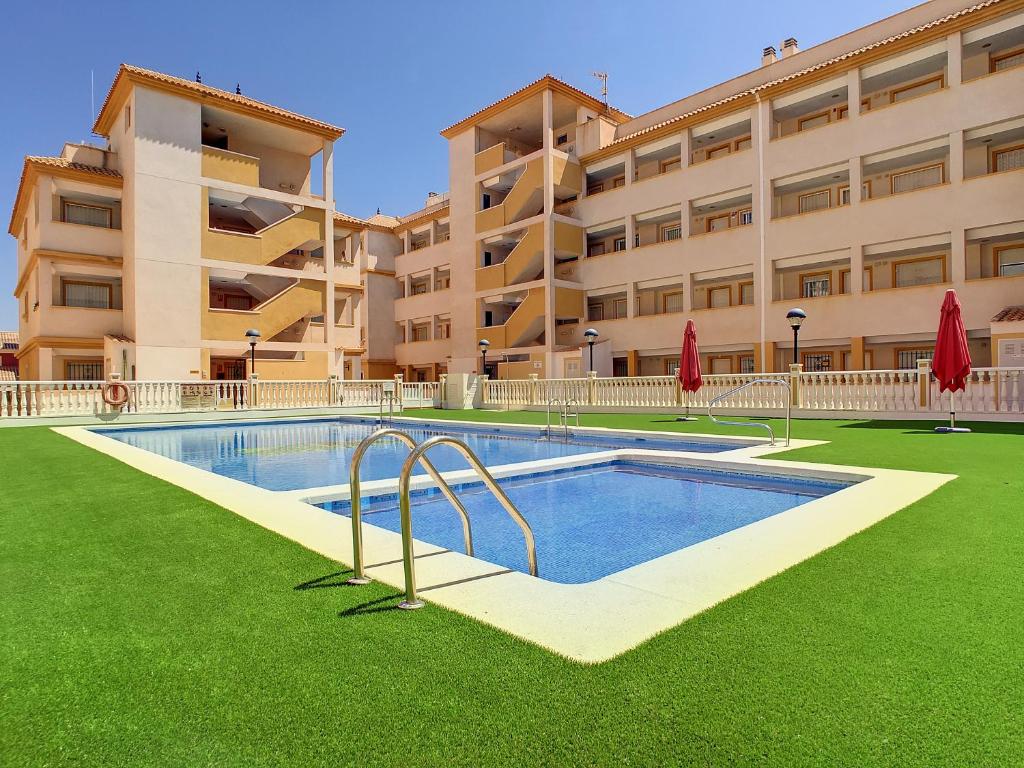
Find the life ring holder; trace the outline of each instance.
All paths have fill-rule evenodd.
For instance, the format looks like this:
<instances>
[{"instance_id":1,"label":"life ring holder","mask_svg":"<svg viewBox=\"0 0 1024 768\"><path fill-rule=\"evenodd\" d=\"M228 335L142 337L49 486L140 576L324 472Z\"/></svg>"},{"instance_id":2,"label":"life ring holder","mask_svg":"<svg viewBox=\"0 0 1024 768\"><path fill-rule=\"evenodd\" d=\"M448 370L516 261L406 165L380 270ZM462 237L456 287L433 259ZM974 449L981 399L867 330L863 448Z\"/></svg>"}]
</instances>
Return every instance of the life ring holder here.
<instances>
[{"instance_id":1,"label":"life ring holder","mask_svg":"<svg viewBox=\"0 0 1024 768\"><path fill-rule=\"evenodd\" d=\"M102 390L102 397L104 402L109 406L121 409L128 404L130 397L130 391L125 383L118 381L104 383Z\"/></svg>"}]
</instances>

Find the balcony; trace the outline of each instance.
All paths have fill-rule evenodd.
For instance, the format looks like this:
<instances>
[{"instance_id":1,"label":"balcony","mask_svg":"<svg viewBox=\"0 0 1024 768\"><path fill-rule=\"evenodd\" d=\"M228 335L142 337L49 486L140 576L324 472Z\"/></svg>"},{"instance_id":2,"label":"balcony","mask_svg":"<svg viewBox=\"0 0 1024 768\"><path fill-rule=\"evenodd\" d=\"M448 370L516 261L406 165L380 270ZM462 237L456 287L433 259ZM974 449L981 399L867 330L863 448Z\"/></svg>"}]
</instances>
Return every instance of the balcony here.
<instances>
[{"instance_id":1,"label":"balcony","mask_svg":"<svg viewBox=\"0 0 1024 768\"><path fill-rule=\"evenodd\" d=\"M304 208L297 211L288 206L251 197L241 199L228 193L209 191L209 204L207 208L207 227L203 230L202 251L203 258L253 265L269 265L287 254L297 251L312 252L324 246L325 216L323 211L315 208Z\"/></svg>"},{"instance_id":2,"label":"balcony","mask_svg":"<svg viewBox=\"0 0 1024 768\"><path fill-rule=\"evenodd\" d=\"M538 279L543 276L544 235L544 222L538 222L516 236L495 238L483 244L485 260L492 262L476 270L476 287L477 291L498 289ZM582 228L563 222L554 222L554 250L556 260L580 258L584 247L584 234ZM496 258L499 263L492 263Z\"/></svg>"},{"instance_id":3,"label":"balcony","mask_svg":"<svg viewBox=\"0 0 1024 768\"><path fill-rule=\"evenodd\" d=\"M586 241L586 257L591 258L603 255L607 253L624 252L627 247L625 223L620 221L611 223L598 225L588 228L585 233Z\"/></svg>"},{"instance_id":4,"label":"balcony","mask_svg":"<svg viewBox=\"0 0 1024 768\"><path fill-rule=\"evenodd\" d=\"M845 118L848 113L848 88L845 76L836 78L775 100L772 104L773 138L780 138L827 125Z\"/></svg>"},{"instance_id":5,"label":"balcony","mask_svg":"<svg viewBox=\"0 0 1024 768\"><path fill-rule=\"evenodd\" d=\"M514 161L521 156L513 151L503 142L501 142L479 152L475 156L474 162L475 172L478 176L488 171Z\"/></svg>"},{"instance_id":6,"label":"balcony","mask_svg":"<svg viewBox=\"0 0 1024 768\"><path fill-rule=\"evenodd\" d=\"M965 236L966 280L976 280L992 278L1024 278L1024 227L1018 223L991 226L967 230Z\"/></svg>"},{"instance_id":7,"label":"balcony","mask_svg":"<svg viewBox=\"0 0 1024 768\"><path fill-rule=\"evenodd\" d=\"M212 306L210 300L216 301L217 291L211 288L202 320L202 335L204 339L237 341L244 338L246 330L256 327L264 341L269 341L299 323L325 314L326 286L324 282L308 280L297 280L288 284L285 288L269 298L246 309L220 308Z\"/></svg>"},{"instance_id":8,"label":"balcony","mask_svg":"<svg viewBox=\"0 0 1024 768\"><path fill-rule=\"evenodd\" d=\"M1009 70L1013 68L1024 66L1024 14L1012 13L979 26L962 32L962 73L964 81Z\"/></svg>"},{"instance_id":9,"label":"balcony","mask_svg":"<svg viewBox=\"0 0 1024 768\"><path fill-rule=\"evenodd\" d=\"M750 111L742 113L728 116L693 128L690 135L690 159L692 165L720 158L751 148L751 128Z\"/></svg>"},{"instance_id":10,"label":"balcony","mask_svg":"<svg viewBox=\"0 0 1024 768\"><path fill-rule=\"evenodd\" d=\"M964 132L964 178L975 178L984 175L1024 169L1024 117L972 129Z\"/></svg>"},{"instance_id":11,"label":"balcony","mask_svg":"<svg viewBox=\"0 0 1024 768\"><path fill-rule=\"evenodd\" d=\"M506 313L501 321L477 329L477 340L488 339L493 349L502 349L541 344L545 330L546 306L546 288L536 287L528 290L517 304L504 306ZM555 319L578 319L583 317L584 309L584 295L583 290L555 287ZM493 317L495 310L488 310Z\"/></svg>"},{"instance_id":12,"label":"balcony","mask_svg":"<svg viewBox=\"0 0 1024 768\"><path fill-rule=\"evenodd\" d=\"M736 271L734 267L728 274L722 274L725 270L710 271L702 273L694 273L691 277L691 298L693 310L714 310L725 309L736 306L752 306L755 302L753 286L753 275L751 271Z\"/></svg>"},{"instance_id":13,"label":"balcony","mask_svg":"<svg viewBox=\"0 0 1024 768\"><path fill-rule=\"evenodd\" d=\"M635 152L634 169L634 181L640 181L658 176L681 168L681 147L679 137L673 137L639 147Z\"/></svg>"},{"instance_id":14,"label":"balcony","mask_svg":"<svg viewBox=\"0 0 1024 768\"><path fill-rule=\"evenodd\" d=\"M933 43L861 68L861 97L860 112L864 113L942 90L946 86L947 44L945 38Z\"/></svg>"},{"instance_id":15,"label":"balcony","mask_svg":"<svg viewBox=\"0 0 1024 768\"><path fill-rule=\"evenodd\" d=\"M773 218L779 218L812 213L842 206L850 203L849 180L849 166L845 163L827 168L773 180Z\"/></svg>"},{"instance_id":16,"label":"balcony","mask_svg":"<svg viewBox=\"0 0 1024 768\"><path fill-rule=\"evenodd\" d=\"M773 279L773 301L805 301L852 293L850 260L848 249L828 253L783 259L774 262ZM871 290L870 270L866 269L863 278L863 290Z\"/></svg>"},{"instance_id":17,"label":"balcony","mask_svg":"<svg viewBox=\"0 0 1024 768\"><path fill-rule=\"evenodd\" d=\"M201 173L204 177L248 186L259 187L259 182L260 163L259 158L209 146L202 146Z\"/></svg>"},{"instance_id":18,"label":"balcony","mask_svg":"<svg viewBox=\"0 0 1024 768\"><path fill-rule=\"evenodd\" d=\"M690 236L715 233L753 224L752 201L752 193L749 188L691 200L690 205Z\"/></svg>"},{"instance_id":19,"label":"balcony","mask_svg":"<svg viewBox=\"0 0 1024 768\"><path fill-rule=\"evenodd\" d=\"M927 188L944 184L948 179L949 146L947 137L919 143L913 146L862 157L862 199L877 199Z\"/></svg>"},{"instance_id":20,"label":"balcony","mask_svg":"<svg viewBox=\"0 0 1024 768\"><path fill-rule=\"evenodd\" d=\"M638 214L634 218L634 247L642 247L679 240L682 235L681 214L678 206L670 206L665 208Z\"/></svg>"}]
</instances>

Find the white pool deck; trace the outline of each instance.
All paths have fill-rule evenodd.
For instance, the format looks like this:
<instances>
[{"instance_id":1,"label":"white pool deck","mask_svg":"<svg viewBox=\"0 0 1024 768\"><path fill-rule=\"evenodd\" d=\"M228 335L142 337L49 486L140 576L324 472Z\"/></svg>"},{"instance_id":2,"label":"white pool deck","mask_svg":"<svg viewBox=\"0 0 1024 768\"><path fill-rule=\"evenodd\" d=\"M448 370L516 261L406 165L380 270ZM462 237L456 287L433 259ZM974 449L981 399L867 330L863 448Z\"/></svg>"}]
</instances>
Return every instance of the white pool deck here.
<instances>
[{"instance_id":1,"label":"white pool deck","mask_svg":"<svg viewBox=\"0 0 1024 768\"><path fill-rule=\"evenodd\" d=\"M416 540L416 580L420 599L456 611L584 664L603 662L861 531L936 490L956 475L775 460L768 457L790 448L747 437L584 428L580 433L636 435L659 439L708 440L718 443L734 441L742 447L715 454L627 448L489 468L495 478L622 459L799 477L857 482L849 487L737 529L589 583L563 584L543 580L543 561L538 578ZM351 519L313 506L318 501L348 498L348 484L293 491L270 491L208 472L76 426L53 430L149 474L179 486L329 558L348 564L352 562ZM400 534L364 523L364 548L367 576L399 589L405 588ZM362 482L363 496L396 490L395 479ZM474 471L444 472L451 484L476 479ZM487 423L444 421L452 426L488 427ZM395 418L395 426L423 423L424 419ZM415 476L413 489L432 485L428 477ZM791 449L815 445L821 441L792 440ZM517 425L494 424L505 432ZM524 425L523 430L536 432L538 427ZM405 619L416 621L414 610Z\"/></svg>"}]
</instances>

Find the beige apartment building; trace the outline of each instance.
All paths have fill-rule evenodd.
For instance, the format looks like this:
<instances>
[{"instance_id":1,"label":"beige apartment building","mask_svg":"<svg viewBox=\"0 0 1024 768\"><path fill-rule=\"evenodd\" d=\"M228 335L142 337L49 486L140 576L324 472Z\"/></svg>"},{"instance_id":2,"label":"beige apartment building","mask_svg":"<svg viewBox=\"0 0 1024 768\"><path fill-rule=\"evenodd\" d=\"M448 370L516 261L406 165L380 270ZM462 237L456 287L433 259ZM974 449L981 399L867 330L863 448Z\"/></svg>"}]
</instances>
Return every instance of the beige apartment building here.
<instances>
[{"instance_id":1,"label":"beige apartment building","mask_svg":"<svg viewBox=\"0 0 1024 768\"><path fill-rule=\"evenodd\" d=\"M943 292L958 290L976 366L1024 363L1024 230L1024 0L992 0L965 7L962 1L935 0L802 52L792 38L764 51L758 69L634 118L551 76L543 78L443 130L449 146L449 193L430 195L417 213L360 220L334 211L332 149L342 130L235 94L136 68L122 68L96 124L109 148L68 145L59 158L28 158L10 229L18 240L22 378L73 378L118 372L144 379L244 376L247 328L258 329L257 372L273 378L406 376L407 380L432 380L444 372L479 372L483 339L490 373L504 378L582 376L591 366L583 331L598 330L592 366L600 375L658 375L673 372L686 318L697 324L706 373L784 370L794 346L785 313L797 305L808 313L800 335L800 361L808 371L905 368L930 355Z\"/></svg>"}]
</instances>

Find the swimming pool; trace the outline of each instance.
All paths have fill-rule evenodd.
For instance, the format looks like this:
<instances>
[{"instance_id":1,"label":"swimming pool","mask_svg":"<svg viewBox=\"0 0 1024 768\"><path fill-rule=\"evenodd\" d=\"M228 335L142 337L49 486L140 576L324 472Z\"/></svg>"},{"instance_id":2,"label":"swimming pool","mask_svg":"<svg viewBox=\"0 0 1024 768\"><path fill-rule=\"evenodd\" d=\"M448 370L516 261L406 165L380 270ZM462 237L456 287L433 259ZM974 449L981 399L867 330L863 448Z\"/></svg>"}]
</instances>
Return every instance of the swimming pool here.
<instances>
[{"instance_id":1,"label":"swimming pool","mask_svg":"<svg viewBox=\"0 0 1024 768\"><path fill-rule=\"evenodd\" d=\"M535 536L539 577L568 585L590 582L772 516L847 487L851 483L631 461L612 461L581 467L539 472L501 479L499 483L529 522ZM522 532L480 482L455 486L472 520L475 557L525 574L528 570ZM454 509L435 488L411 493L413 537L458 552L464 551L461 523ZM366 498L362 508L363 522L395 532L401 531L396 494ZM328 501L317 506L348 517L350 511L349 501ZM367 552L368 561L374 562L373 552Z\"/></svg>"},{"instance_id":2,"label":"swimming pool","mask_svg":"<svg viewBox=\"0 0 1024 768\"><path fill-rule=\"evenodd\" d=\"M347 483L352 453L360 441L379 427L375 419L333 418L313 420L284 420L230 424L176 425L141 428L93 430L118 441L224 476L273 491L285 491ZM701 440L655 439L629 434L609 436L574 433L567 442L558 431L549 439L540 428L522 429L495 426L479 427L441 423L404 421L394 424L419 442L438 434L453 435L467 443L487 467L570 456L621 448L634 448L711 453L737 449L755 442L718 442ZM398 477L409 448L389 438L374 445L363 458L360 478L365 481ZM430 452L430 460L442 472L467 468L465 461L451 447L441 446ZM417 466L416 475L424 471Z\"/></svg>"}]
</instances>

